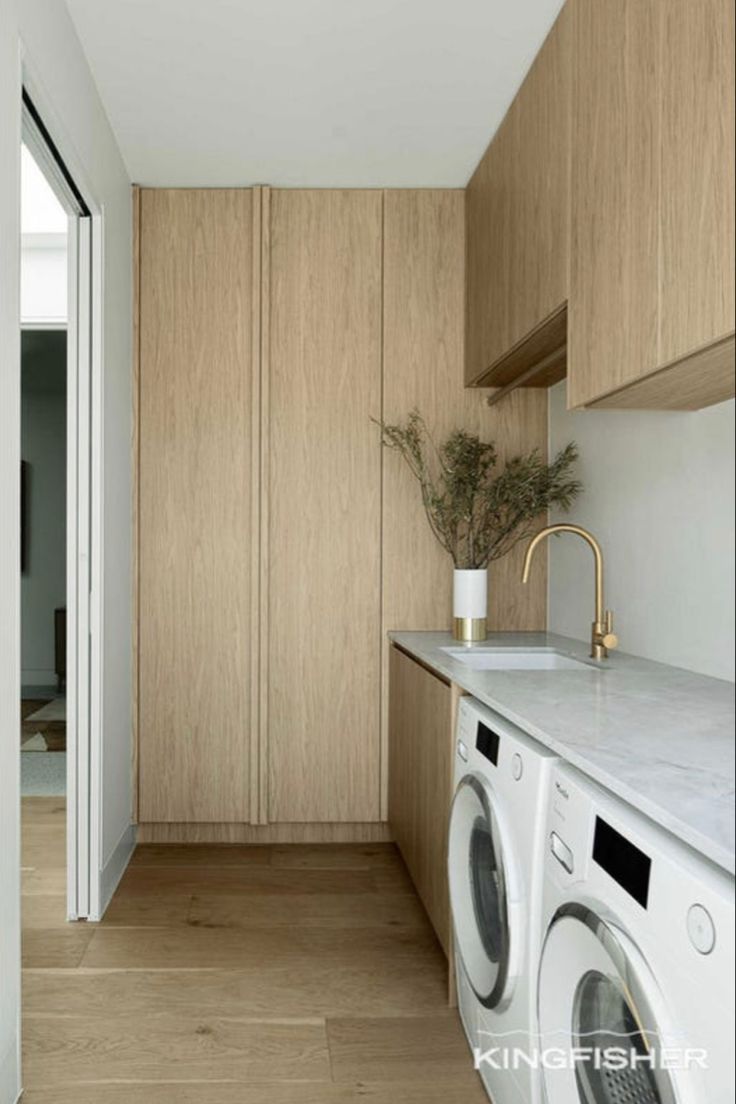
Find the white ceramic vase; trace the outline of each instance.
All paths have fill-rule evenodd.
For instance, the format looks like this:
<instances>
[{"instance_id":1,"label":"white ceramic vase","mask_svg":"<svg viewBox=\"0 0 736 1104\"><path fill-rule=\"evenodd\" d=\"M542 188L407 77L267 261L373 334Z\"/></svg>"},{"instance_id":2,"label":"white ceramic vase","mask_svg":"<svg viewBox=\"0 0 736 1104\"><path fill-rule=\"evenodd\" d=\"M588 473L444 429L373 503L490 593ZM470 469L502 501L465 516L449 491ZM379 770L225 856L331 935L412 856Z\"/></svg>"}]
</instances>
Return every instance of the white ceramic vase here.
<instances>
[{"instance_id":1,"label":"white ceramic vase","mask_svg":"<svg viewBox=\"0 0 736 1104\"><path fill-rule=\"evenodd\" d=\"M455 639L467 642L486 640L487 633L488 571L484 569L455 569L453 580L453 635Z\"/></svg>"}]
</instances>

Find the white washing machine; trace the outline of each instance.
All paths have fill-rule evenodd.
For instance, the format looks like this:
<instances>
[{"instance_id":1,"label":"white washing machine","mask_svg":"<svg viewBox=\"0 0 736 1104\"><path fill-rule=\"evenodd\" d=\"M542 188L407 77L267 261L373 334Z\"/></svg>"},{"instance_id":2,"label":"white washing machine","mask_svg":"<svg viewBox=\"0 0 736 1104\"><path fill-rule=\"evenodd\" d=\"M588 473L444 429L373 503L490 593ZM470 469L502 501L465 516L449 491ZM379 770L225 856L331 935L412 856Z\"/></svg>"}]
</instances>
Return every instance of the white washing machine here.
<instances>
[{"instance_id":1,"label":"white washing machine","mask_svg":"<svg viewBox=\"0 0 736 1104\"><path fill-rule=\"evenodd\" d=\"M556 760L553 754L488 708L470 698L460 699L456 736L455 793L450 819L448 861L450 896L454 928L459 1010L469 1042L480 1061L477 1068L493 1104L537 1104L541 1097L541 1074L525 1065L513 1070L509 1061L481 1058L495 1048L528 1048L541 940L541 880L550 767Z\"/></svg>"},{"instance_id":2,"label":"white washing machine","mask_svg":"<svg viewBox=\"0 0 736 1104\"><path fill-rule=\"evenodd\" d=\"M546 933L539 970L538 1009L546 1102L558 1104L734 1104L734 880L636 811L569 767L559 763L553 768L548 816L543 903Z\"/></svg>"}]
</instances>

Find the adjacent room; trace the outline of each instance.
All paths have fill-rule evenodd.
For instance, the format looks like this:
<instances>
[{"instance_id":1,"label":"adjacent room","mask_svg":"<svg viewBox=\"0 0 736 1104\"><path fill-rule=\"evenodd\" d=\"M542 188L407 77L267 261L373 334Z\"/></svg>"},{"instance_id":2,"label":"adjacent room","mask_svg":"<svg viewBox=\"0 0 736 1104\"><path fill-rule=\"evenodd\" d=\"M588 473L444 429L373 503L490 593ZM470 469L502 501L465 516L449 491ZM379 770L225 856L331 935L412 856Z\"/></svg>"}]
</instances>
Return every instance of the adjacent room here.
<instances>
[{"instance_id":1,"label":"adjacent room","mask_svg":"<svg viewBox=\"0 0 736 1104\"><path fill-rule=\"evenodd\" d=\"M22 149L21 217L22 221L21 284L21 523L21 763L22 795L29 797L63 797L66 789L66 528L67 499L66 472L67 437L67 215L26 145Z\"/></svg>"},{"instance_id":2,"label":"adjacent room","mask_svg":"<svg viewBox=\"0 0 736 1104\"><path fill-rule=\"evenodd\" d=\"M21 679L20 724L21 856L27 892L22 900L27 951L35 929L66 922L66 793L67 789L66 666L67 470L67 366L68 216L28 146L21 149L21 534ZM48 949L48 937L41 935L41 941Z\"/></svg>"}]
</instances>

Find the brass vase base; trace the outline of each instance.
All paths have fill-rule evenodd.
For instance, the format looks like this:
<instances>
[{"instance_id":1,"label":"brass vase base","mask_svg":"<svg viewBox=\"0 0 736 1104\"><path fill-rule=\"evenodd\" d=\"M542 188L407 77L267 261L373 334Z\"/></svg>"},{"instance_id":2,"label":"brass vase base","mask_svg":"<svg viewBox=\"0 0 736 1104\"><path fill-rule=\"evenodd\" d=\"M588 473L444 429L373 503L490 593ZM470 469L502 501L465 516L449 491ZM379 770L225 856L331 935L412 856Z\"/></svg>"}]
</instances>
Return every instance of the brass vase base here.
<instances>
[{"instance_id":1,"label":"brass vase base","mask_svg":"<svg viewBox=\"0 0 736 1104\"><path fill-rule=\"evenodd\" d=\"M482 641L487 638L487 618L454 618L453 625L453 636L456 640L468 643Z\"/></svg>"}]
</instances>

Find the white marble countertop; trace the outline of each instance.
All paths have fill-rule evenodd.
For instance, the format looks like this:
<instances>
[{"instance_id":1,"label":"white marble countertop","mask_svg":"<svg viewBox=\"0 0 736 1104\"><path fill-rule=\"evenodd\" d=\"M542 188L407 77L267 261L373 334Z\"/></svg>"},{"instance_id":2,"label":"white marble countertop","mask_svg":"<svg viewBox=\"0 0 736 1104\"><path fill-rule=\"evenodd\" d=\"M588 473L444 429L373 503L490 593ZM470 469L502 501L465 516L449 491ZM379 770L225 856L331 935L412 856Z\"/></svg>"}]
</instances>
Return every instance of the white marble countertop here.
<instances>
[{"instance_id":1,"label":"white marble countertop","mask_svg":"<svg viewBox=\"0 0 736 1104\"><path fill-rule=\"evenodd\" d=\"M734 685L729 683L614 651L605 662L573 670L477 671L458 661L440 649L459 646L448 632L390 632L390 639L410 654L493 709L731 874L735 873L735 838ZM468 648L551 648L589 661L588 644L549 633L492 633L486 642Z\"/></svg>"}]
</instances>

